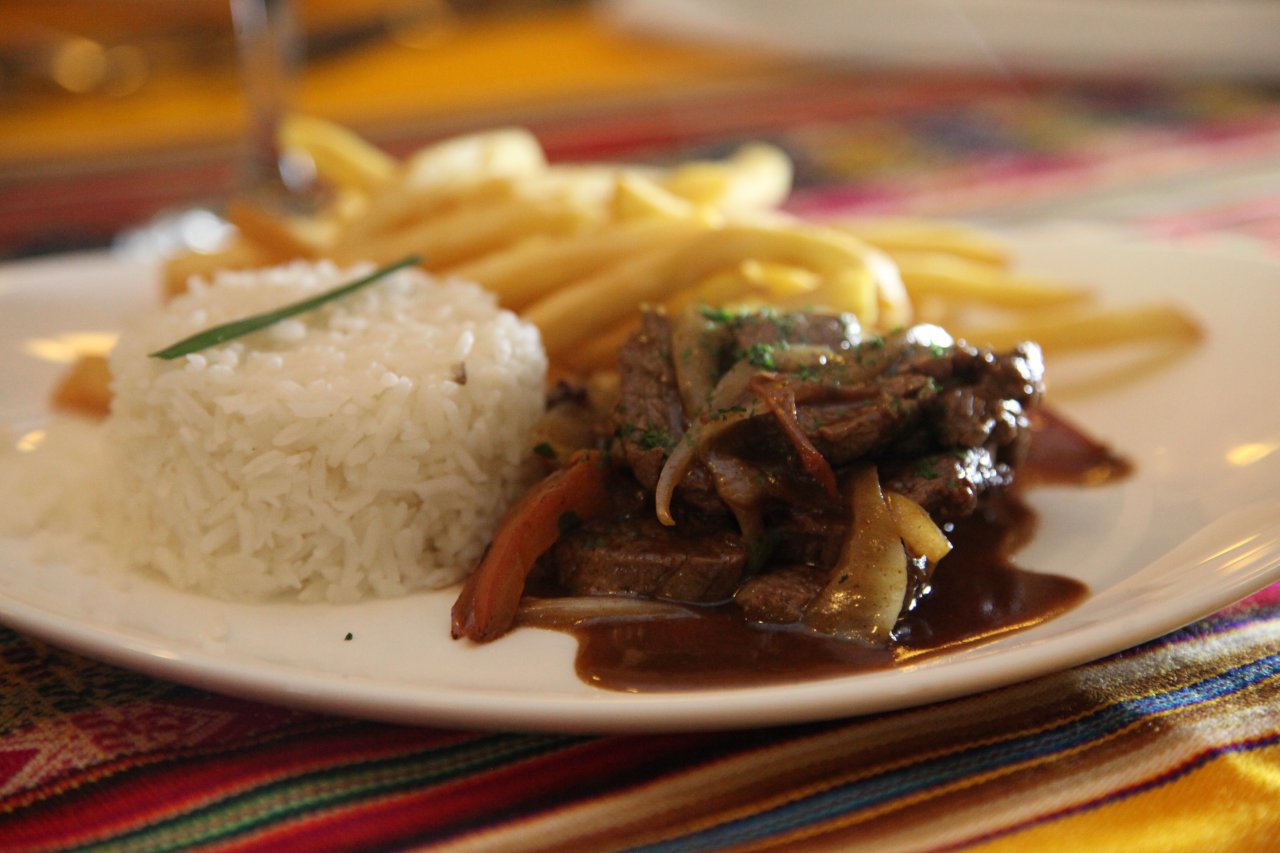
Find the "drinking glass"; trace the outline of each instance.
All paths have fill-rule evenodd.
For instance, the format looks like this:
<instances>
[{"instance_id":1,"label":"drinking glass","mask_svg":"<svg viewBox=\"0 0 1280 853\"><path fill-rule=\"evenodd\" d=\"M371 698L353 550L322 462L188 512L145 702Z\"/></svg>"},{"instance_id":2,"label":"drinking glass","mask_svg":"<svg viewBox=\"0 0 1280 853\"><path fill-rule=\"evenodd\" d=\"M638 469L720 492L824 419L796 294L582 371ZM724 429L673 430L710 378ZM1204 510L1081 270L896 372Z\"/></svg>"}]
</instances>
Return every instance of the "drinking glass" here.
<instances>
[{"instance_id":1,"label":"drinking glass","mask_svg":"<svg viewBox=\"0 0 1280 853\"><path fill-rule=\"evenodd\" d=\"M279 130L287 110L294 81L302 59L301 43L297 36L296 20L291 0L229 0L240 63L247 116L247 125L240 194L255 204L283 213L304 213L314 207L314 173L310 161L282 151L279 144Z\"/></svg>"}]
</instances>

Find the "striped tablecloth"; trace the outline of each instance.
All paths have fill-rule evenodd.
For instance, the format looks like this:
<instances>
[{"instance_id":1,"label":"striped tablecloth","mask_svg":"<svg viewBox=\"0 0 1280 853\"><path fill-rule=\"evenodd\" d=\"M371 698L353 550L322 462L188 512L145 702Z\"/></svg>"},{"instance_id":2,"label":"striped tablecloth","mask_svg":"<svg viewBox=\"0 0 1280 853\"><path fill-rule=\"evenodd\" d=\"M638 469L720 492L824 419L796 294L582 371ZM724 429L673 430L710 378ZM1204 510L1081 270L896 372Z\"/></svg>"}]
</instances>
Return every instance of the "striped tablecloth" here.
<instances>
[{"instance_id":1,"label":"striped tablecloth","mask_svg":"<svg viewBox=\"0 0 1280 853\"><path fill-rule=\"evenodd\" d=\"M759 849L1201 851L1280 850L1280 589L1279 585L1153 642L1079 668L978 696L883 715L756 731L613 737L449 731L341 719L232 699L100 664L0 627L0 850L354 850L431 848L498 851ZM758 80L632 107L617 104L527 119L558 159L629 156L653 160L716 151L745 138L768 138L791 151L799 167L798 211L944 214L991 222L1066 216L1115 223L1176 239L1234 240L1254 251L1280 251L1280 96L1264 86L1008 83L868 78L810 70L779 83ZM140 210L124 187L156 186L156 171L140 165L52 183L51 194L27 179L0 209L10 254L51 230L79 186L106 187L99 215ZM206 175L220 166L205 160L159 167ZM91 229L61 238L68 247L97 239ZM421 126L415 133L428 139L440 126Z\"/></svg>"},{"instance_id":2,"label":"striped tablecloth","mask_svg":"<svg viewBox=\"0 0 1280 853\"><path fill-rule=\"evenodd\" d=\"M0 850L355 850L431 848L493 851L794 849L907 850L1274 851L1280 833L1280 584L1236 606L1158 640L1090 665L975 697L877 716L762 731L614 737L448 731L336 719L231 699L101 665L0 628Z\"/></svg>"}]
</instances>

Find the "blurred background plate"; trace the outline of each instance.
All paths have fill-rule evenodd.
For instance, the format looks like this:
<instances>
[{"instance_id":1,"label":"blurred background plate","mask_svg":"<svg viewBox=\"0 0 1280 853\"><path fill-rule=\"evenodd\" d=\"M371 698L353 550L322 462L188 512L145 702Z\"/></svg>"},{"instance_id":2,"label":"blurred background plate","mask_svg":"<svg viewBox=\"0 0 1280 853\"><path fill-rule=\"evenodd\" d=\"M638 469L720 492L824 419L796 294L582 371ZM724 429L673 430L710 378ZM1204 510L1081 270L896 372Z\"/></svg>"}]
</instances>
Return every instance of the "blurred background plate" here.
<instances>
[{"instance_id":1,"label":"blurred background plate","mask_svg":"<svg viewBox=\"0 0 1280 853\"><path fill-rule=\"evenodd\" d=\"M668 36L747 45L815 58L849 60L885 66L1080 74L1275 77L1280 71L1280 4L1258 0L912 0L791 0L785 3L768 0L612 0L607 4L615 21L635 29Z\"/></svg>"}]
</instances>

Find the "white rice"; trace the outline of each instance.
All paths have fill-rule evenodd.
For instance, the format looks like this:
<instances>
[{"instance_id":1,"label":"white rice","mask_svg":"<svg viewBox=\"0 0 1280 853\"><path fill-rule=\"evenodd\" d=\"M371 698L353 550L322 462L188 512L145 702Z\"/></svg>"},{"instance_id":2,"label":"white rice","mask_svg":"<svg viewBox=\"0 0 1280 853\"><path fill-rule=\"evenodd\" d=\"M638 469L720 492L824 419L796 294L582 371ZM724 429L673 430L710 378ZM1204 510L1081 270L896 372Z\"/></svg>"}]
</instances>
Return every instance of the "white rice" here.
<instances>
[{"instance_id":1,"label":"white rice","mask_svg":"<svg viewBox=\"0 0 1280 853\"><path fill-rule=\"evenodd\" d=\"M530 431L542 412L546 361L536 329L497 307L493 297L468 282L434 280L417 270L403 271L320 308L242 338L168 362L147 355L198 331L315 295L369 270L298 263L268 271L221 274L126 329L110 359L115 400L103 437L114 462L105 481L116 498L102 522L107 542L124 563L160 572L178 586L228 598L258 598L287 592L308 600L350 601L369 594L387 596L454 583L474 565L501 515L523 486Z\"/></svg>"}]
</instances>

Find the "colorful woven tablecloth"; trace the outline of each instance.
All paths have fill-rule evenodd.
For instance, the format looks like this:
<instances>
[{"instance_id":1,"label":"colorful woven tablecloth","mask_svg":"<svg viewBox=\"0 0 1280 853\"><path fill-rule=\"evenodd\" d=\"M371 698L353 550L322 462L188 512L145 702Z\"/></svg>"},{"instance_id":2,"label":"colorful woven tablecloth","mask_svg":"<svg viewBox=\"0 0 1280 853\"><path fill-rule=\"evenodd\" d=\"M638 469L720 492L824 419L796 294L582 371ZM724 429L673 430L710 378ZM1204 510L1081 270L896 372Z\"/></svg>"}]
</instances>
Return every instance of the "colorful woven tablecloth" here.
<instances>
[{"instance_id":1,"label":"colorful woven tablecloth","mask_svg":"<svg viewBox=\"0 0 1280 853\"><path fill-rule=\"evenodd\" d=\"M1149 643L1076 669L977 696L887 714L755 731L600 737L436 730L343 719L224 697L101 664L0 627L0 850L377 850L418 848L504 851L765 849L1199 851L1280 851L1280 584L1208 618ZM683 95L521 115L558 159L626 156L654 160L715 152L746 138L767 138L790 150L798 165L797 210L948 214L991 223L1069 215L1180 239L1235 240L1255 251L1280 251L1280 94L1262 85L1067 83L906 79L806 69L774 81L756 77ZM101 241L100 224L174 201L172 175L188 175L187 189L211 190L226 164L208 152L179 162L124 165L40 181L25 172L0 209L4 251L79 246ZM71 198L95 187L104 191L82 230L53 233ZM413 126L383 140L403 147L488 116Z\"/></svg>"},{"instance_id":2,"label":"colorful woven tablecloth","mask_svg":"<svg viewBox=\"0 0 1280 853\"><path fill-rule=\"evenodd\" d=\"M1274 851L1280 828L1280 595L1279 584L1237 606L1148 644L1084 667L975 697L865 718L759 731L614 737L448 731L345 720L239 701L101 665L0 628L0 849L5 850L375 850L439 845L441 849L506 851L791 849L802 844L837 850L917 850Z\"/></svg>"}]
</instances>

